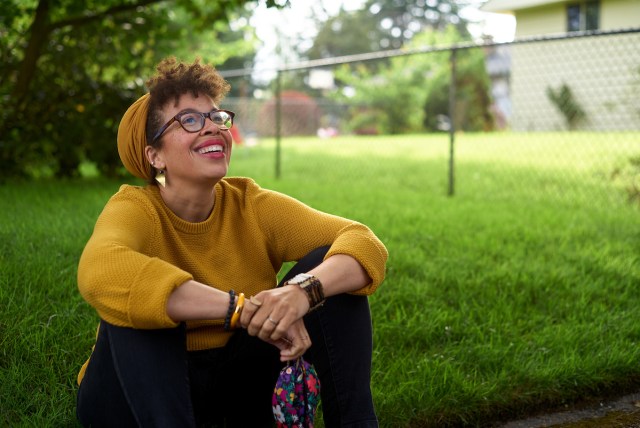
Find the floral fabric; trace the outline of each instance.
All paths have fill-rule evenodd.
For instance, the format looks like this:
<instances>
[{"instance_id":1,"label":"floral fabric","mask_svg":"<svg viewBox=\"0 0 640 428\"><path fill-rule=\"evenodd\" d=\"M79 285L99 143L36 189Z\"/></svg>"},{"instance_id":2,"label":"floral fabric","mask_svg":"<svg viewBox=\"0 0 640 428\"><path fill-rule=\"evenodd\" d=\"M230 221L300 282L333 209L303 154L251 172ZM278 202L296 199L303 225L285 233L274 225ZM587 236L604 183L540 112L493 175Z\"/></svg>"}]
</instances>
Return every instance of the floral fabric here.
<instances>
[{"instance_id":1,"label":"floral fabric","mask_svg":"<svg viewBox=\"0 0 640 428\"><path fill-rule=\"evenodd\" d=\"M294 362L289 362L281 371L275 386L272 398L272 408L277 428L313 428L313 422L319 401L320 383L314 367L303 359L300 358Z\"/></svg>"}]
</instances>

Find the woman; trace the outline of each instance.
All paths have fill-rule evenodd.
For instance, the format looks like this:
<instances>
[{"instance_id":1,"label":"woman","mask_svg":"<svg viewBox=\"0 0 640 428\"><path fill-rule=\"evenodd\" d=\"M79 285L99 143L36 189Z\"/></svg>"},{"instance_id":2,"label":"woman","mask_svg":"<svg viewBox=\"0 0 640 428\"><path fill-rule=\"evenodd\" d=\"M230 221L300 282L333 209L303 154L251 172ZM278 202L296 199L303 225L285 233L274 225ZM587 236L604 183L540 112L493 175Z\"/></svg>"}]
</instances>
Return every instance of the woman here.
<instances>
[{"instance_id":1,"label":"woman","mask_svg":"<svg viewBox=\"0 0 640 428\"><path fill-rule=\"evenodd\" d=\"M323 414L326 426L377 426L370 390L371 326L366 295L372 294L383 279L387 253L383 244L362 224L320 212L282 194L261 188L248 178L226 178L232 151L231 133L235 113L218 108L229 87L213 67L196 62L189 64L170 58L159 63L156 75L146 83L150 90L127 110L118 130L118 150L124 165L133 175L149 180L147 187L124 186L108 201L82 254L78 270L79 289L85 300L95 308L101 319L94 350L78 376L78 417L84 426L208 426L253 427L272 426L271 394L282 363L302 356L315 365L322 385ZM299 261L277 287L276 275L284 261Z\"/></svg>"}]
</instances>

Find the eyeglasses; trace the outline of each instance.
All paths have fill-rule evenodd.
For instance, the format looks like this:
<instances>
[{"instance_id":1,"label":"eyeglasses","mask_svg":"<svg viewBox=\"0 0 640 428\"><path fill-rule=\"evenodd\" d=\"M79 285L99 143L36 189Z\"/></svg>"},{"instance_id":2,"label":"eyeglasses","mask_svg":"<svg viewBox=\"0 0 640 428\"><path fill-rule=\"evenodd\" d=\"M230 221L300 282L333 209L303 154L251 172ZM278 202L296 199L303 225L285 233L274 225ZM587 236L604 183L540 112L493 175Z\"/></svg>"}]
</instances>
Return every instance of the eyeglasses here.
<instances>
[{"instance_id":1,"label":"eyeglasses","mask_svg":"<svg viewBox=\"0 0 640 428\"><path fill-rule=\"evenodd\" d=\"M153 138L153 142L157 141L171 124L177 120L178 122L184 130L190 133L198 132L204 128L206 118L208 118L216 125L221 128L226 129L232 128L235 114L234 112L226 110L215 109L207 113L189 111L179 113L171 119L157 132Z\"/></svg>"}]
</instances>

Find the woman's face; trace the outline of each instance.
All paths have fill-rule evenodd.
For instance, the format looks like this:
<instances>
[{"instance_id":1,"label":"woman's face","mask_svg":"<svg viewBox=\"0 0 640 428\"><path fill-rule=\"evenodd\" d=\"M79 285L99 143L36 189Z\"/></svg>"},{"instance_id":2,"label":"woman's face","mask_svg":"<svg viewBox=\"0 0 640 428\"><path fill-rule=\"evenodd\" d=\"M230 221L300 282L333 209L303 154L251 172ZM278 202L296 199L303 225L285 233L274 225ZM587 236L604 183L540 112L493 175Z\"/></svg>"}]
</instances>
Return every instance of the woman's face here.
<instances>
[{"instance_id":1,"label":"woman's face","mask_svg":"<svg viewBox=\"0 0 640 428\"><path fill-rule=\"evenodd\" d=\"M164 170L167 178L167 184L172 186L192 183L197 184L209 181L218 181L227 174L232 150L232 138L229 130L217 126L207 117L204 126L200 131L192 133L185 131L177 121L173 122L162 135L162 147L152 154L150 159L155 164L156 168ZM168 103L163 109L164 124L172 119L176 114L186 111L194 111L205 113L217 108L210 97L201 95L196 98L189 93L181 96L178 104Z\"/></svg>"}]
</instances>

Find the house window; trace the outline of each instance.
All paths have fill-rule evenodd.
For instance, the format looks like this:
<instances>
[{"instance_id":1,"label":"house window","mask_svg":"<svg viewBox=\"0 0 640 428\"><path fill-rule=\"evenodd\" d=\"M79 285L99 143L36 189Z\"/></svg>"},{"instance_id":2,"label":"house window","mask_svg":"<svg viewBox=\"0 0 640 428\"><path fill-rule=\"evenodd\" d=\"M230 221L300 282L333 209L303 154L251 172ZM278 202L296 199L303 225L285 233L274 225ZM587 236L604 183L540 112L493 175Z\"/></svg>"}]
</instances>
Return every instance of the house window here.
<instances>
[{"instance_id":1,"label":"house window","mask_svg":"<svg viewBox=\"0 0 640 428\"><path fill-rule=\"evenodd\" d=\"M595 30L599 29L600 1L584 1L579 3L572 3L567 6L567 31L570 32Z\"/></svg>"}]
</instances>

